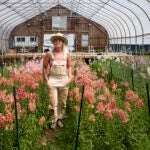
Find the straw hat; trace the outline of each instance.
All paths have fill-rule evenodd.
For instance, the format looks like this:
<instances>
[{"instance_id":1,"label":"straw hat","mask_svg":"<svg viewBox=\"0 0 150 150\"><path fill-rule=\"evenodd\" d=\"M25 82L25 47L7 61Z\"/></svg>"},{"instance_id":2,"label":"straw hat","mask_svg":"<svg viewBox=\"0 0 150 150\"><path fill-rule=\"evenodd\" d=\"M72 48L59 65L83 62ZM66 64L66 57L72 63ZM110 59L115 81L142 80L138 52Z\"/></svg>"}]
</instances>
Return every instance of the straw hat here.
<instances>
[{"instance_id":1,"label":"straw hat","mask_svg":"<svg viewBox=\"0 0 150 150\"><path fill-rule=\"evenodd\" d=\"M56 39L61 39L67 46L68 42L67 38L64 37L62 33L56 33L58 34L54 34L50 39L50 40L53 44Z\"/></svg>"}]
</instances>

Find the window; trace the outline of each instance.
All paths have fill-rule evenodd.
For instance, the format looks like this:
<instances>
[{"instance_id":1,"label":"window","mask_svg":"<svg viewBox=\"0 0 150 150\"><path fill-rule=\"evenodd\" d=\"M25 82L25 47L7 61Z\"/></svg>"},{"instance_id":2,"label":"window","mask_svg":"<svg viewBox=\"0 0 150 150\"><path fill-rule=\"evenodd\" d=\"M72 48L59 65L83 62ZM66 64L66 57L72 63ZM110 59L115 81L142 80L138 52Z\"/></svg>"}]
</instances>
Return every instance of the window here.
<instances>
[{"instance_id":1,"label":"window","mask_svg":"<svg viewBox=\"0 0 150 150\"><path fill-rule=\"evenodd\" d=\"M25 42L25 37L22 37L21 40L23 42Z\"/></svg>"},{"instance_id":2,"label":"window","mask_svg":"<svg viewBox=\"0 0 150 150\"><path fill-rule=\"evenodd\" d=\"M17 42L25 42L25 37L17 37Z\"/></svg>"},{"instance_id":3,"label":"window","mask_svg":"<svg viewBox=\"0 0 150 150\"><path fill-rule=\"evenodd\" d=\"M52 30L67 30L67 17L65 16L53 16L52 19Z\"/></svg>"},{"instance_id":4,"label":"window","mask_svg":"<svg viewBox=\"0 0 150 150\"><path fill-rule=\"evenodd\" d=\"M21 40L21 38L19 37L17 37L17 42L20 42Z\"/></svg>"},{"instance_id":5,"label":"window","mask_svg":"<svg viewBox=\"0 0 150 150\"><path fill-rule=\"evenodd\" d=\"M36 42L36 37L30 37L30 42Z\"/></svg>"},{"instance_id":6,"label":"window","mask_svg":"<svg viewBox=\"0 0 150 150\"><path fill-rule=\"evenodd\" d=\"M82 38L81 45L82 43L82 47L88 47L88 34L83 34L85 35L82 35L81 40Z\"/></svg>"}]
</instances>

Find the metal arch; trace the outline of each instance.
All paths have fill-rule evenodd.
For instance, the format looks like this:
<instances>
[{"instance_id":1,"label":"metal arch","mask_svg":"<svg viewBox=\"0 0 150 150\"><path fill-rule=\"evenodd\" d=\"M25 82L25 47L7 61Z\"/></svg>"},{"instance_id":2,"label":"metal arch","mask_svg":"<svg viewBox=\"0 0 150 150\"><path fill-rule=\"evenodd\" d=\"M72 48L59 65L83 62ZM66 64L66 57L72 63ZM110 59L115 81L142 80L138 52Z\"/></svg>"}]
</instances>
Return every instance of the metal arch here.
<instances>
[{"instance_id":1,"label":"metal arch","mask_svg":"<svg viewBox=\"0 0 150 150\"><path fill-rule=\"evenodd\" d=\"M105 22L106 25L108 25L106 26L104 25L104 28L107 28L107 30L109 31L109 33L111 33L109 30L109 27L111 29L112 33L115 38L115 34L114 31L112 30L112 27L110 26L110 24L108 24L108 21L104 20L101 18L96 20L100 20L101 19L102 20L102 22ZM93 18L92 21L94 21L95 22L95 20ZM103 26L103 23L100 24ZM107 27L107 26L109 26ZM110 35L111 35L111 34Z\"/></svg>"},{"instance_id":2,"label":"metal arch","mask_svg":"<svg viewBox=\"0 0 150 150\"><path fill-rule=\"evenodd\" d=\"M82 10L82 13L81 10L80 12L78 8L78 12L75 13L78 13L79 11L79 14L82 14L82 16L86 17L88 19L85 15L83 15L83 11L84 13L88 14L88 13ZM116 33L117 36L117 32L114 26L109 22L113 28ZM68 8L67 5L68 4L64 4L62 5ZM106 22L108 22L107 19ZM94 21L94 20L93 19L93 21ZM113 33L113 30L112 31ZM114 33L114 35L115 35L115 34Z\"/></svg>"},{"instance_id":3,"label":"metal arch","mask_svg":"<svg viewBox=\"0 0 150 150\"><path fill-rule=\"evenodd\" d=\"M113 27L116 33L117 36L117 31L115 27L113 26L111 22L109 22ZM86 6L87 8L92 9L90 8ZM86 12L85 12L86 14L88 13ZM82 5L84 6L83 3ZM83 10L82 11L83 13ZM87 18L87 17L86 16L86 18ZM88 17L88 19L89 19L89 18Z\"/></svg>"},{"instance_id":4,"label":"metal arch","mask_svg":"<svg viewBox=\"0 0 150 150\"><path fill-rule=\"evenodd\" d=\"M127 7L122 5L122 4L119 3L114 1L115 0L112 0L113 2L125 8L131 12L133 15L134 13L135 18L136 17L140 24L142 31L142 35L144 33L143 26L140 19L139 18L132 10ZM142 43L144 46L144 36L142 36ZM137 38L135 39L137 40ZM137 41L136 42L137 45Z\"/></svg>"},{"instance_id":5,"label":"metal arch","mask_svg":"<svg viewBox=\"0 0 150 150\"><path fill-rule=\"evenodd\" d=\"M150 17L149 16L143 8L136 3L135 3L130 0L128 0L129 2L135 5L141 9L144 13L148 19L150 23Z\"/></svg>"},{"instance_id":6,"label":"metal arch","mask_svg":"<svg viewBox=\"0 0 150 150\"><path fill-rule=\"evenodd\" d=\"M126 32L124 27L121 21L119 20L115 17L111 15L112 19L113 18L118 21L121 25L124 31L125 37L125 45L126 43ZM123 38L122 33L120 28L119 28L121 33L121 37L122 35L121 40L121 45L122 43L122 38ZM106 13L105 11L105 15L106 14L109 16L111 14ZM109 17L107 17L109 18L111 17ZM115 23L117 24L119 23ZM118 25L118 26L119 26L120 25Z\"/></svg>"},{"instance_id":7,"label":"metal arch","mask_svg":"<svg viewBox=\"0 0 150 150\"><path fill-rule=\"evenodd\" d=\"M105 2L104 1L103 6L99 6L101 7L95 11L90 17L89 19L90 19L100 11L101 11L102 8L104 8L104 6L111 0L107 0L107 2ZM98 5L99 5L99 4L98 3Z\"/></svg>"},{"instance_id":8,"label":"metal arch","mask_svg":"<svg viewBox=\"0 0 150 150\"><path fill-rule=\"evenodd\" d=\"M125 23L127 27L129 32L129 36L131 36L131 33L128 25L124 19L120 16L117 14L113 12L113 13L122 19L124 23ZM112 13L112 11L109 10L104 7L99 6L102 8L107 10ZM105 6L107 3L103 2L102 2ZM124 26L122 24L122 26L124 30L125 33L125 31ZM125 37L125 43L126 41L126 35ZM121 25L122 23L118 20L120 23ZM130 38L130 42L131 44L131 40ZM106 12L105 11L105 13L106 13Z\"/></svg>"},{"instance_id":9,"label":"metal arch","mask_svg":"<svg viewBox=\"0 0 150 150\"><path fill-rule=\"evenodd\" d=\"M134 28L135 34L136 37L137 35L137 33L135 25L131 18L124 12L115 7L110 5L111 4L107 4L108 6L116 10L126 16L130 21ZM105 3L103 1L99 0L100 2ZM130 39L130 44L131 42L131 37ZM130 35L131 35L131 34L130 33Z\"/></svg>"},{"instance_id":10,"label":"metal arch","mask_svg":"<svg viewBox=\"0 0 150 150\"><path fill-rule=\"evenodd\" d=\"M9 29L11 26L7 26L3 32L2 33L2 40L5 34L6 31L6 36L8 31L9 33ZM12 24L14 22L16 22L16 20L12 20ZM19 21L21 20L19 19L18 19ZM16 19L17 19L17 18L16 17ZM13 27L14 26L12 26L12 27Z\"/></svg>"},{"instance_id":11,"label":"metal arch","mask_svg":"<svg viewBox=\"0 0 150 150\"><path fill-rule=\"evenodd\" d=\"M29 4L31 5L24 7L23 11L24 9L25 11L27 7L28 8L30 6L31 6L33 7L29 9L33 10L31 9L34 8L35 8L33 4ZM38 10L40 9L36 9L36 15L40 14L41 12ZM18 2L22 2L22 0L21 0L11 5L12 6L15 4L19 3ZM5 4L6 8L4 9L11 7L6 5ZM15 8L21 8L19 7L23 6L23 3L22 5ZM28 15L26 15L26 17L30 16L30 14ZM27 1L29 2L30 2L32 1ZM28 4L27 2L25 3ZM39 13L37 13L38 11ZM16 14L18 14L17 12ZM49 2L49 4L50 4L50 3ZM35 13L35 10L34 11ZM4 13L4 15L5 15L5 14ZM3 15L2 14L2 16L3 16Z\"/></svg>"},{"instance_id":12,"label":"metal arch","mask_svg":"<svg viewBox=\"0 0 150 150\"><path fill-rule=\"evenodd\" d=\"M14 17L12 18L16 18L16 19L14 19L5 21L1 26L1 27L5 25L7 23L16 22L16 20L17 19L19 22L20 18L18 19L19 18ZM23 20L19 23L23 23L24 21ZM10 26L8 25L5 27L8 28ZM3 32L5 32L4 30ZM22 17L22 19L23 19L23 18ZM17 25L17 24L16 23L16 25ZM15 25L14 26L15 28ZM3 36L3 33L2 34Z\"/></svg>"},{"instance_id":13,"label":"metal arch","mask_svg":"<svg viewBox=\"0 0 150 150\"><path fill-rule=\"evenodd\" d=\"M8 30L4 30L2 34L2 38L3 37L5 32L8 31L9 34L9 28ZM20 22L16 24L19 24L25 22L23 21ZM31 19L33 17L35 17L35 15L34 15L29 18ZM16 20L12 20L12 21L16 23ZM15 26L11 28L13 28L17 25L13 25ZM10 20L6 21L9 22L10 22ZM7 26L8 29L10 26ZM49 7L45 7L48 8L49 10ZM20 21L20 19L17 20ZM39 15L38 13L37 15Z\"/></svg>"},{"instance_id":14,"label":"metal arch","mask_svg":"<svg viewBox=\"0 0 150 150\"><path fill-rule=\"evenodd\" d=\"M110 12L111 14L113 12L113 14L114 14L123 20L124 23L126 24L129 34L130 37L131 35L131 33L128 25L124 19L122 18L124 17L121 17L121 16L112 11L111 11L108 9L104 7L102 8ZM104 5L108 5L108 1L107 4L103 2ZM120 23L122 22L118 20ZM126 37L125 40L126 42ZM131 44L131 39L130 42ZM101 11L102 11L102 10L101 9ZM105 11L105 13L106 13L106 12ZM122 24L122 26L123 26L123 25Z\"/></svg>"},{"instance_id":15,"label":"metal arch","mask_svg":"<svg viewBox=\"0 0 150 150\"><path fill-rule=\"evenodd\" d=\"M107 3L111 0L109 0L105 3L104 3L102 7L100 5L100 9L97 9L96 13L91 15L94 17L94 15L98 14L98 12L103 11L101 10L105 8L103 7L107 4L109 4ZM112 18L113 18L118 21L121 25L124 31L125 37L126 37L126 32L124 27L121 21L119 20L115 17L111 15ZM121 30L118 24L118 23L115 22L119 29L121 34L121 38L122 36L123 38ZM110 14L109 14L105 12L105 14L108 14L106 15L110 16ZM112 20L114 22L109 16L108 19L109 17L111 21ZM122 43L122 37L121 39L121 45ZM126 38L125 39L125 45L126 43ZM107 18L107 17L106 17L106 18Z\"/></svg>"},{"instance_id":16,"label":"metal arch","mask_svg":"<svg viewBox=\"0 0 150 150\"><path fill-rule=\"evenodd\" d=\"M7 11L6 13L0 16L1 17L7 14ZM25 6L23 10L26 10L24 9L28 8L28 5L26 8ZM16 14L18 13L14 13L14 15ZM19 6L20 7L15 7L17 8L21 7ZM30 6L31 6L31 5L30 4ZM31 7L31 9L32 9L32 8ZM12 10L12 12L13 12L13 11Z\"/></svg>"},{"instance_id":17,"label":"metal arch","mask_svg":"<svg viewBox=\"0 0 150 150\"><path fill-rule=\"evenodd\" d=\"M105 24L101 23L100 24L106 28L109 33L109 34L111 37L116 35L115 34L113 30L112 31L112 27L107 23L109 22L107 22L101 18L102 19L97 19L99 20L103 20L101 21L106 23ZM91 20L94 21L95 23L95 20ZM110 36L109 39L110 41Z\"/></svg>"},{"instance_id":18,"label":"metal arch","mask_svg":"<svg viewBox=\"0 0 150 150\"><path fill-rule=\"evenodd\" d=\"M75 13L77 13L80 12L78 13L83 15L81 16L83 16L88 19L89 18L84 15L83 14L83 12L87 14L88 14L88 13L82 10L83 11L78 10L78 12ZM115 35L114 32L115 30L117 36L117 32L113 25L110 23L113 28L112 31L114 35ZM63 6L67 7L69 9L68 7L70 6L67 6L67 4L64 5L63 3ZM109 22L107 20L104 21ZM94 20L93 19L93 21L94 21ZM114 37L115 37L115 36L114 36Z\"/></svg>"},{"instance_id":19,"label":"metal arch","mask_svg":"<svg viewBox=\"0 0 150 150\"><path fill-rule=\"evenodd\" d=\"M129 36L131 36L131 33L128 25L124 19L119 15L113 12L115 15L121 19L123 19L121 20L125 23L129 33ZM109 10L105 8L102 8L110 12L111 14L112 12L112 11ZM123 23L119 20L121 24ZM126 35L125 39L126 41L126 37L127 37ZM105 11L105 13L106 13L106 12ZM123 25L122 24L122 26L123 26ZM130 42L131 42L131 41L130 40Z\"/></svg>"},{"instance_id":20,"label":"metal arch","mask_svg":"<svg viewBox=\"0 0 150 150\"><path fill-rule=\"evenodd\" d=\"M76 10L77 12L77 9L81 0L79 0L77 4L75 12Z\"/></svg>"},{"instance_id":21,"label":"metal arch","mask_svg":"<svg viewBox=\"0 0 150 150\"><path fill-rule=\"evenodd\" d=\"M79 9L78 12L76 11L77 14L79 12L80 15L85 17L85 18L89 19L84 15L83 14L83 12L87 14L87 12L83 11L81 12ZM63 6L69 9L67 5L68 4L63 4ZM113 31L114 31L113 29L112 31L114 35L115 35ZM93 19L93 21L94 21L94 20ZM107 20L107 22L108 22L108 21ZM111 27L110 26L110 28L111 28ZM115 30L115 31L116 31L117 30Z\"/></svg>"},{"instance_id":22,"label":"metal arch","mask_svg":"<svg viewBox=\"0 0 150 150\"><path fill-rule=\"evenodd\" d=\"M119 30L122 37L122 33L120 28L118 24L114 21L113 22L115 23ZM113 19L109 17L108 17L111 21ZM90 9L90 8L86 6L86 7ZM115 28L114 25L113 27ZM117 31L115 32L117 33ZM83 5L83 4L82 3L82 5ZM93 5L93 7L94 7L94 6ZM106 18L107 18L107 17L106 16ZM112 26L112 23L111 24ZM116 35L117 35L118 34L116 34ZM121 41L122 43L122 40Z\"/></svg>"},{"instance_id":23,"label":"metal arch","mask_svg":"<svg viewBox=\"0 0 150 150\"><path fill-rule=\"evenodd\" d=\"M9 19L7 22L4 22L7 23L8 22L12 24L12 23L16 23L16 20L18 22L17 24L20 24L23 23L24 21L22 21L20 22L20 19L17 18L10 21ZM7 28L9 28L10 26L7 26L6 29L2 32L2 37L3 37L5 32L7 32ZM14 28L16 26L15 24L13 25ZM3 25L5 25L3 24ZM34 17L34 16L33 16ZM17 20L16 19L17 19ZM9 30L9 29L8 29Z\"/></svg>"},{"instance_id":24,"label":"metal arch","mask_svg":"<svg viewBox=\"0 0 150 150\"><path fill-rule=\"evenodd\" d=\"M12 21L8 20L2 24L1 23L1 28L5 23L10 22ZM31 14L29 19L28 17L28 21L30 19L33 17L35 17L35 15L32 15L31 17ZM48 8L49 10L49 7L45 7ZM38 13L36 16L39 15ZM21 23L23 22L22 20ZM15 16L14 18L16 18ZM18 20L20 20L19 18ZM26 19L25 21L27 21ZM15 15L15 14L14 13L14 15ZM17 25L17 24L16 23L16 25ZM15 27L15 26L14 25L14 27Z\"/></svg>"},{"instance_id":25,"label":"metal arch","mask_svg":"<svg viewBox=\"0 0 150 150\"><path fill-rule=\"evenodd\" d=\"M115 23L118 28L120 32L122 38L122 33L120 28L117 22L116 24L116 21L112 21L114 20L108 16L104 18L109 18L111 21ZM122 44L122 40L121 38L121 42ZM103 14L103 16L104 16L104 15ZM105 16L106 16L106 15L105 14Z\"/></svg>"},{"instance_id":26,"label":"metal arch","mask_svg":"<svg viewBox=\"0 0 150 150\"><path fill-rule=\"evenodd\" d=\"M107 28L107 31L108 31L110 36L114 35L113 36L115 37L115 35L113 31L111 26L109 25L111 24L107 24L108 22L102 19L102 18L100 19L96 19L99 20L103 20L101 21L106 23L102 24L104 23L100 23L105 29L106 27L105 31ZM95 22L94 18L93 20L92 18L91 20ZM109 36L109 40L110 42L110 38ZM111 32L112 30L112 34ZM107 27L107 26L108 26L109 27ZM110 28L110 29L109 30L109 28Z\"/></svg>"},{"instance_id":27,"label":"metal arch","mask_svg":"<svg viewBox=\"0 0 150 150\"><path fill-rule=\"evenodd\" d=\"M34 8L35 8L33 4L29 4L31 5L24 7L24 9L22 10L24 10L30 6L31 6L33 7L29 9L33 10L31 9ZM8 8L13 6L13 5L18 3L18 2L22 2L22 0L19 1L13 4L10 6L5 5L7 9ZM25 4L23 4L19 6L14 9L19 8ZM36 11L40 12L39 9L36 9ZM29 0L28 2L30 2ZM16 14L18 14L17 12ZM26 4L27 4L27 3L26 2ZM34 11L35 11L35 10L34 9ZM4 15L5 15L5 14L4 13ZM3 16L3 15L2 14L2 16ZM27 16L28 16L28 15L27 14Z\"/></svg>"},{"instance_id":28,"label":"metal arch","mask_svg":"<svg viewBox=\"0 0 150 150\"><path fill-rule=\"evenodd\" d=\"M10 9L23 18L26 19L26 17L22 16L23 15L13 9L12 8L11 9L9 5L8 7L5 3L1 2L0 1L1 4L6 6L6 7Z\"/></svg>"}]
</instances>

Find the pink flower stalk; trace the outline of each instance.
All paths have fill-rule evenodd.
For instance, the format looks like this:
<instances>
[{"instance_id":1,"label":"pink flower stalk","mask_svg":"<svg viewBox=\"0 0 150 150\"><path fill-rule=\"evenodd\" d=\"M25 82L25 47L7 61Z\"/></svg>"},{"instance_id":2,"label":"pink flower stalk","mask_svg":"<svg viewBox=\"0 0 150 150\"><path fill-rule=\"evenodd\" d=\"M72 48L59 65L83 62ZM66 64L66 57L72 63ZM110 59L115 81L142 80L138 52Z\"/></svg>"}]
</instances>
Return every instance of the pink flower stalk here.
<instances>
[{"instance_id":1,"label":"pink flower stalk","mask_svg":"<svg viewBox=\"0 0 150 150\"><path fill-rule=\"evenodd\" d=\"M139 99L136 103L137 108L138 107L140 107L144 106L144 103L142 99Z\"/></svg>"},{"instance_id":2,"label":"pink flower stalk","mask_svg":"<svg viewBox=\"0 0 150 150\"><path fill-rule=\"evenodd\" d=\"M108 75L108 71L107 70L103 70L101 75L103 76L101 77L106 77Z\"/></svg>"},{"instance_id":3,"label":"pink flower stalk","mask_svg":"<svg viewBox=\"0 0 150 150\"><path fill-rule=\"evenodd\" d=\"M105 102L106 101L106 97L104 95L100 95L99 98L101 102Z\"/></svg>"},{"instance_id":4,"label":"pink flower stalk","mask_svg":"<svg viewBox=\"0 0 150 150\"><path fill-rule=\"evenodd\" d=\"M130 103L129 102L125 102L124 104L124 108L128 111L131 111Z\"/></svg>"},{"instance_id":5,"label":"pink flower stalk","mask_svg":"<svg viewBox=\"0 0 150 150\"><path fill-rule=\"evenodd\" d=\"M78 96L79 94L79 88L77 87L76 86L73 90L73 94L74 96Z\"/></svg>"},{"instance_id":6,"label":"pink flower stalk","mask_svg":"<svg viewBox=\"0 0 150 150\"><path fill-rule=\"evenodd\" d=\"M0 79L0 85L2 85L2 84L6 86L13 86L13 81L10 77L10 79L5 79L7 78L3 77Z\"/></svg>"},{"instance_id":7,"label":"pink flower stalk","mask_svg":"<svg viewBox=\"0 0 150 150\"><path fill-rule=\"evenodd\" d=\"M1 112L0 115L0 128L1 128L5 127L6 121L5 117Z\"/></svg>"},{"instance_id":8,"label":"pink flower stalk","mask_svg":"<svg viewBox=\"0 0 150 150\"><path fill-rule=\"evenodd\" d=\"M16 105L17 105L17 110L18 112L21 111L21 105L18 101Z\"/></svg>"},{"instance_id":9,"label":"pink flower stalk","mask_svg":"<svg viewBox=\"0 0 150 150\"><path fill-rule=\"evenodd\" d=\"M94 89L93 88L89 86L85 86L84 94L89 103L95 103L96 102L95 93Z\"/></svg>"},{"instance_id":10,"label":"pink flower stalk","mask_svg":"<svg viewBox=\"0 0 150 150\"><path fill-rule=\"evenodd\" d=\"M39 121L39 125L43 125L43 124L46 120L44 116L40 118Z\"/></svg>"},{"instance_id":11,"label":"pink flower stalk","mask_svg":"<svg viewBox=\"0 0 150 150\"><path fill-rule=\"evenodd\" d=\"M115 85L115 81L113 80L112 81L111 79L110 84L112 87Z\"/></svg>"},{"instance_id":12,"label":"pink flower stalk","mask_svg":"<svg viewBox=\"0 0 150 150\"><path fill-rule=\"evenodd\" d=\"M105 112L105 107L103 103L101 102L99 102L97 106L97 108L96 112L101 114Z\"/></svg>"},{"instance_id":13,"label":"pink flower stalk","mask_svg":"<svg viewBox=\"0 0 150 150\"><path fill-rule=\"evenodd\" d=\"M95 115L92 114L89 116L89 120L92 121L96 121Z\"/></svg>"},{"instance_id":14,"label":"pink flower stalk","mask_svg":"<svg viewBox=\"0 0 150 150\"><path fill-rule=\"evenodd\" d=\"M78 106L74 106L74 108L76 112L80 112L80 107Z\"/></svg>"},{"instance_id":15,"label":"pink flower stalk","mask_svg":"<svg viewBox=\"0 0 150 150\"><path fill-rule=\"evenodd\" d=\"M123 86L125 87L129 87L129 83L127 82L123 82Z\"/></svg>"},{"instance_id":16,"label":"pink flower stalk","mask_svg":"<svg viewBox=\"0 0 150 150\"><path fill-rule=\"evenodd\" d=\"M18 100L23 99L25 99L26 88L24 86L20 86L22 87L19 87L16 93L17 96L16 96Z\"/></svg>"},{"instance_id":17,"label":"pink flower stalk","mask_svg":"<svg viewBox=\"0 0 150 150\"><path fill-rule=\"evenodd\" d=\"M110 110L106 110L105 115L104 115L106 120L112 120L113 118L112 112Z\"/></svg>"},{"instance_id":18,"label":"pink flower stalk","mask_svg":"<svg viewBox=\"0 0 150 150\"><path fill-rule=\"evenodd\" d=\"M105 79L100 79L96 81L97 86L99 91L103 89L106 85L105 81L103 80Z\"/></svg>"},{"instance_id":19,"label":"pink flower stalk","mask_svg":"<svg viewBox=\"0 0 150 150\"><path fill-rule=\"evenodd\" d=\"M121 109L116 109L114 113L115 113L123 120L121 121L125 123L128 122L129 118L129 115Z\"/></svg>"},{"instance_id":20,"label":"pink flower stalk","mask_svg":"<svg viewBox=\"0 0 150 150\"><path fill-rule=\"evenodd\" d=\"M34 112L36 108L36 102L37 101L33 100L29 102L28 107L31 112Z\"/></svg>"},{"instance_id":21,"label":"pink flower stalk","mask_svg":"<svg viewBox=\"0 0 150 150\"><path fill-rule=\"evenodd\" d=\"M77 102L80 103L82 98L82 94L79 94L77 98Z\"/></svg>"},{"instance_id":22,"label":"pink flower stalk","mask_svg":"<svg viewBox=\"0 0 150 150\"><path fill-rule=\"evenodd\" d=\"M104 96L105 96L109 98L110 96L110 90L106 87L103 88Z\"/></svg>"},{"instance_id":23,"label":"pink flower stalk","mask_svg":"<svg viewBox=\"0 0 150 150\"><path fill-rule=\"evenodd\" d=\"M116 102L113 98L112 101L111 99L105 107L107 108L105 109L115 109L116 107Z\"/></svg>"},{"instance_id":24,"label":"pink flower stalk","mask_svg":"<svg viewBox=\"0 0 150 150\"><path fill-rule=\"evenodd\" d=\"M138 99L138 95L133 91L131 90L130 90L126 91L126 93L125 98L130 101L134 101Z\"/></svg>"}]
</instances>

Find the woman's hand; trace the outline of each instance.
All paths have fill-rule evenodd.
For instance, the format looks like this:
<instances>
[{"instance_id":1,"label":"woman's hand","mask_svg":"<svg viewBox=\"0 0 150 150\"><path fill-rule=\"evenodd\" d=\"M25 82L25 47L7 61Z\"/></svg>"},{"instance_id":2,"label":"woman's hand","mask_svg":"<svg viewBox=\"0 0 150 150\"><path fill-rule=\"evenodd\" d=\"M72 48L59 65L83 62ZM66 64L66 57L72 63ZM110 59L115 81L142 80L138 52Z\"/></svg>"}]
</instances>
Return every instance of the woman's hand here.
<instances>
[{"instance_id":1,"label":"woman's hand","mask_svg":"<svg viewBox=\"0 0 150 150\"><path fill-rule=\"evenodd\" d=\"M68 77L68 86L70 84L72 80L72 76L70 77Z\"/></svg>"}]
</instances>

